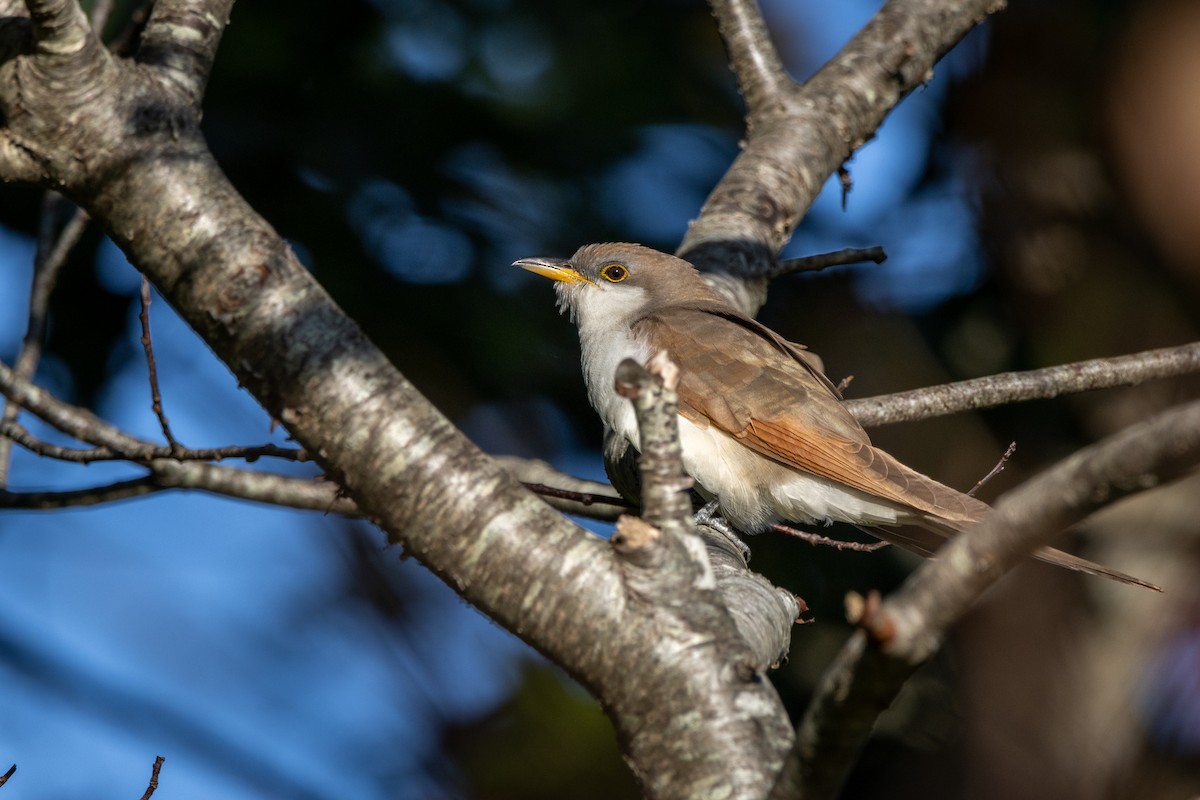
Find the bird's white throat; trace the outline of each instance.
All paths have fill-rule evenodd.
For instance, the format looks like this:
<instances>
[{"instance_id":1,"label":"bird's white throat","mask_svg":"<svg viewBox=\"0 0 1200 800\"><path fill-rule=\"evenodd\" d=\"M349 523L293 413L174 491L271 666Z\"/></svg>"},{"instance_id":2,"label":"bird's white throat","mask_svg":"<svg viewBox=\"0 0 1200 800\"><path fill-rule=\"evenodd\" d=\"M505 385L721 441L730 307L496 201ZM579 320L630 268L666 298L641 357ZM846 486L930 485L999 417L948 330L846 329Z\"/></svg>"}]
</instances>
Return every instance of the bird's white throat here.
<instances>
[{"instance_id":1,"label":"bird's white throat","mask_svg":"<svg viewBox=\"0 0 1200 800\"><path fill-rule=\"evenodd\" d=\"M646 364L652 354L648 342L634 335L631 329L632 324L640 315L646 292L640 288L626 287L619 291L588 284L561 284L556 285L560 310L569 311L572 319L577 325L580 339L582 369L590 402L605 424L640 448L640 439L631 402L616 394L614 383L617 366L626 358L632 358L640 364Z\"/></svg>"}]
</instances>

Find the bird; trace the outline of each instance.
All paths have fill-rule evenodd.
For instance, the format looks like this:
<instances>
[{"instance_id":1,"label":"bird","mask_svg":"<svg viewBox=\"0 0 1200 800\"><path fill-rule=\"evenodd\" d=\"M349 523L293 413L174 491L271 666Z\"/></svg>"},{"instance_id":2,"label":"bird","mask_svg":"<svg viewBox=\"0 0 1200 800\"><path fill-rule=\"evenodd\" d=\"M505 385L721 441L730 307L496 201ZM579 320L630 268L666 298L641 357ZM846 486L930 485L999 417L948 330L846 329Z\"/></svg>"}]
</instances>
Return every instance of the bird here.
<instances>
[{"instance_id":1,"label":"bird","mask_svg":"<svg viewBox=\"0 0 1200 800\"><path fill-rule=\"evenodd\" d=\"M912 469L873 444L865 430L846 409L836 386L825 376L819 357L741 312L716 292L689 261L633 243L584 244L569 258L522 258L512 264L555 282L559 311L568 313L578 329L583 374L590 403L612 433L640 449L639 432L631 402L617 394L613 381L617 367L627 357L643 364L662 350L678 368L678 417L683 466L705 498L717 501L722 518L746 534L762 533L778 523L814 524L851 523L882 539L926 557L933 556L942 543L986 517L991 506ZM1156 589L1153 584L1056 549L1043 546L1033 557L1060 567Z\"/></svg>"}]
</instances>

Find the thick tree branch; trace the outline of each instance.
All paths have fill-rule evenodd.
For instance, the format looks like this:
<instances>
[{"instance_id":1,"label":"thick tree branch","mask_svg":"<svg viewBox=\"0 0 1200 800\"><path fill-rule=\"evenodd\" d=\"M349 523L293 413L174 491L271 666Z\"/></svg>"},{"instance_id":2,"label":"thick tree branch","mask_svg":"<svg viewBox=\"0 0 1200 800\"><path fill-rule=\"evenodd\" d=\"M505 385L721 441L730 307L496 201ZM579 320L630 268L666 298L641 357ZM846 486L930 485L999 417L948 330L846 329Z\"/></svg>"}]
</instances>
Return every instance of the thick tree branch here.
<instances>
[{"instance_id":1,"label":"thick tree branch","mask_svg":"<svg viewBox=\"0 0 1200 800\"><path fill-rule=\"evenodd\" d=\"M892 597L881 603L871 597L854 613L863 629L852 637L828 671L799 729L796 745L772 797L834 797L869 733L878 714L892 702L906 678L939 647L945 634L996 580L1063 529L1104 505L1171 480L1200 465L1200 402L1193 402L1123 431L1078 452L1000 498L991 515L967 533L951 540L934 559L924 562Z\"/></svg>"},{"instance_id":2,"label":"thick tree branch","mask_svg":"<svg viewBox=\"0 0 1200 800\"><path fill-rule=\"evenodd\" d=\"M990 515L966 536L958 536L939 552L939 557L923 564L892 598L887 599L875 621L863 620L890 655L916 663L925 660L937 649L946 630L1002 575L1065 528L1098 510L1127 496L1168 483L1200 465L1200 401L1195 401L1133 426L1077 452L1002 497Z\"/></svg>"},{"instance_id":3,"label":"thick tree branch","mask_svg":"<svg viewBox=\"0 0 1200 800\"><path fill-rule=\"evenodd\" d=\"M838 54L802 86L785 84L757 8L745 0L710 0L747 103L747 137L743 151L710 194L699 217L691 225L677 252L707 272L735 274L744 285L722 280L717 283L744 312L755 313L766 295L762 278L823 185L850 155L872 136L890 110L909 92L931 78L934 63L969 31L1004 5L1003 0L890 0Z\"/></svg>"},{"instance_id":4,"label":"thick tree branch","mask_svg":"<svg viewBox=\"0 0 1200 800\"><path fill-rule=\"evenodd\" d=\"M615 715L615 721L628 741L634 764L672 765L669 771L634 769L652 796L696 797L720 787L736 796L761 797L774 781L777 748L791 744L784 713L772 691L761 692L752 687L756 678L779 654L772 650L765 659L747 647L746 635L725 603L744 601L747 597L724 592L738 585L719 581L691 516L690 480L684 473L678 430L677 367L659 352L645 368L628 358L617 367L615 390L633 403L642 447L640 470L644 504L643 518L621 517L611 543L621 563L630 603L652 603L651 615L658 620L663 657L682 662L704 694L683 696L676 692L655 698L638 691L636 715ZM756 732L752 728L768 722L757 714L745 714L744 703L765 701L776 707L770 723ZM743 761L746 737L762 737L756 762ZM727 779L721 771L733 769L737 779ZM795 613L783 621L789 630ZM743 560L739 571L747 574Z\"/></svg>"},{"instance_id":5,"label":"thick tree branch","mask_svg":"<svg viewBox=\"0 0 1200 800\"><path fill-rule=\"evenodd\" d=\"M794 83L787 74L775 49L755 0L713 0L710 5L726 48L742 94L752 117L784 102Z\"/></svg>"},{"instance_id":6,"label":"thick tree branch","mask_svg":"<svg viewBox=\"0 0 1200 800\"><path fill-rule=\"evenodd\" d=\"M1061 395L1119 386L1133 386L1149 380L1191 373L1200 372L1200 342L1116 357L1097 359L1024 372L1005 373L933 387L863 399L845 401L846 408L866 427L913 421L964 411L997 406L1014 402L1053 398Z\"/></svg>"},{"instance_id":7,"label":"thick tree branch","mask_svg":"<svg viewBox=\"0 0 1200 800\"><path fill-rule=\"evenodd\" d=\"M178 88L187 102L198 104L203 95L222 33L228 22L234 0L157 0L144 29L136 58L139 63L157 70Z\"/></svg>"},{"instance_id":8,"label":"thick tree branch","mask_svg":"<svg viewBox=\"0 0 1200 800\"><path fill-rule=\"evenodd\" d=\"M49 57L41 63L55 64L60 62L59 57L71 57L83 50L93 37L89 22L77 0L25 0L33 25L34 39L38 52Z\"/></svg>"}]
</instances>

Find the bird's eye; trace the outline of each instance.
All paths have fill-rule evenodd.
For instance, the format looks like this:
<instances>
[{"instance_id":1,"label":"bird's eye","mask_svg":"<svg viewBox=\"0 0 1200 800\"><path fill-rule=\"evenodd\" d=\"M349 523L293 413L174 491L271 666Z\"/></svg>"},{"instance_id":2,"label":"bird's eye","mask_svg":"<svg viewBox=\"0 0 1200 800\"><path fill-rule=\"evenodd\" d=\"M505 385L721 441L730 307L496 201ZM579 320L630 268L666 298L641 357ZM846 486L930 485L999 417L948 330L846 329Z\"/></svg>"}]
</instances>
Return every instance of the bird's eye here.
<instances>
[{"instance_id":1,"label":"bird's eye","mask_svg":"<svg viewBox=\"0 0 1200 800\"><path fill-rule=\"evenodd\" d=\"M617 263L610 263L601 269L600 274L608 281L614 283L618 283L626 279L629 273L627 268L621 264Z\"/></svg>"}]
</instances>

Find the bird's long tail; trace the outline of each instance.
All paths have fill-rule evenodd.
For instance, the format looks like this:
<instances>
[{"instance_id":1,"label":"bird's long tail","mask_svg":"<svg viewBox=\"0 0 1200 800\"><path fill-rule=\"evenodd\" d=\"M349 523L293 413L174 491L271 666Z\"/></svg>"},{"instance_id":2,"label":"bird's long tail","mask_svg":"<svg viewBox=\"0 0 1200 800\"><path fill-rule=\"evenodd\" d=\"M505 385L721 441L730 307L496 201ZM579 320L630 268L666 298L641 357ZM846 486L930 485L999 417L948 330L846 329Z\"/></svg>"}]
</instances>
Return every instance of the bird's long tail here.
<instances>
[{"instance_id":1,"label":"bird's long tail","mask_svg":"<svg viewBox=\"0 0 1200 800\"><path fill-rule=\"evenodd\" d=\"M925 557L932 557L948 539L964 530L967 526L953 523L935 524L931 520L928 527L906 526L894 528L872 527L861 527L866 533ZM1060 567L1092 575L1101 576L1127 584L1140 586L1161 592L1161 587L1149 582L1054 548L1043 547L1033 553L1032 557L1040 561Z\"/></svg>"}]
</instances>

